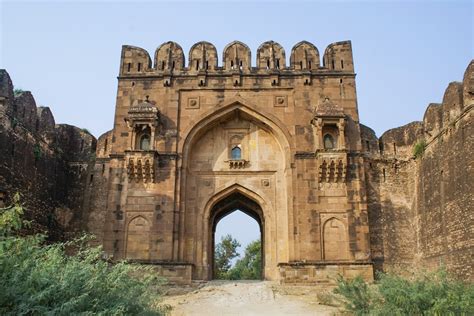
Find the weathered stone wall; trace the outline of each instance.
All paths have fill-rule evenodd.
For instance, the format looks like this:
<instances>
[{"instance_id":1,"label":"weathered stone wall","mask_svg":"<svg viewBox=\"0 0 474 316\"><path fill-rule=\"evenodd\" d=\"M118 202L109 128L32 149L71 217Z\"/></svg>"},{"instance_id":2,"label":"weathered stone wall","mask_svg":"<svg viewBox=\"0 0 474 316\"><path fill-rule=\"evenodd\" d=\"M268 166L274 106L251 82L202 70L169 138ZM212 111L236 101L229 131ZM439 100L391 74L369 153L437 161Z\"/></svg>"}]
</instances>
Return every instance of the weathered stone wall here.
<instances>
[{"instance_id":1,"label":"weathered stone wall","mask_svg":"<svg viewBox=\"0 0 474 316\"><path fill-rule=\"evenodd\" d=\"M471 62L466 71L463 82L454 82L449 84L441 104L429 104L422 122L416 122L385 132L379 140L379 152L375 151L365 146L369 213L372 259L377 270L431 268L444 264L450 272L465 280L473 280L472 259L474 252L474 210L472 190L474 184L473 159L474 132L472 125L472 110L474 103L474 62ZM361 132L362 144L377 145L375 134L365 126ZM415 158L413 150L416 144L425 148L424 153Z\"/></svg>"},{"instance_id":2,"label":"weathered stone wall","mask_svg":"<svg viewBox=\"0 0 474 316\"><path fill-rule=\"evenodd\" d=\"M6 204L10 203L13 195L18 191L21 195L21 199L26 209L26 217L32 221L31 232L47 231L51 239L61 239L65 231L73 231L81 228L82 204L88 165L95 150L95 138L87 132L76 127L62 124L56 125L54 118L49 108L45 107L38 107L31 93L27 91L14 91L12 82L6 70L0 70L0 186L7 194Z\"/></svg>"}]
</instances>

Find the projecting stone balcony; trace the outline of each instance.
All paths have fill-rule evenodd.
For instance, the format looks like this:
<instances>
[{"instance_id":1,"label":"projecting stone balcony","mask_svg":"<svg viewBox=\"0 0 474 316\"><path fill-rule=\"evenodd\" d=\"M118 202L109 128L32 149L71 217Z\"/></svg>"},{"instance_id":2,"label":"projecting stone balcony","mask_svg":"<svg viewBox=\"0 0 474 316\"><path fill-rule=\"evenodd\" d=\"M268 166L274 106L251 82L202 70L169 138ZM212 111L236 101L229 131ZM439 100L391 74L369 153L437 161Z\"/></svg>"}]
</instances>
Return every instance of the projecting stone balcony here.
<instances>
[{"instance_id":1,"label":"projecting stone balcony","mask_svg":"<svg viewBox=\"0 0 474 316\"><path fill-rule=\"evenodd\" d=\"M317 155L319 170L319 183L325 182L332 183L341 182L345 182L346 178L347 164L347 155L346 151L319 151L315 154Z\"/></svg>"},{"instance_id":2,"label":"projecting stone balcony","mask_svg":"<svg viewBox=\"0 0 474 316\"><path fill-rule=\"evenodd\" d=\"M153 183L155 182L155 170L158 160L158 152L153 150L130 150L125 152L127 171L129 182L135 180L136 182Z\"/></svg>"},{"instance_id":3,"label":"projecting stone balcony","mask_svg":"<svg viewBox=\"0 0 474 316\"><path fill-rule=\"evenodd\" d=\"M227 161L229 163L229 167L232 169L242 169L248 166L249 163L250 162L244 159L232 159Z\"/></svg>"}]
</instances>

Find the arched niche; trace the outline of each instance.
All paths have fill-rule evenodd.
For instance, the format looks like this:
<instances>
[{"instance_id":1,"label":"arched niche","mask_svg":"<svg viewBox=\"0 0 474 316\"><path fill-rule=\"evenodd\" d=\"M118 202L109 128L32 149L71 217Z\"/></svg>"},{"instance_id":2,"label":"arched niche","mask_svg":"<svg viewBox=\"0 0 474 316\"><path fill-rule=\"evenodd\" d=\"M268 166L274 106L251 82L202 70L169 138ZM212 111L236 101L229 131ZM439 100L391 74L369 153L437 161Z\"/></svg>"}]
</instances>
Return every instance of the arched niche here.
<instances>
[{"instance_id":1,"label":"arched niche","mask_svg":"<svg viewBox=\"0 0 474 316\"><path fill-rule=\"evenodd\" d=\"M336 128L332 129L323 130L323 146L325 150L332 150L337 149L337 142L338 132Z\"/></svg>"},{"instance_id":2,"label":"arched niche","mask_svg":"<svg viewBox=\"0 0 474 316\"><path fill-rule=\"evenodd\" d=\"M126 259L143 260L147 260L150 256L150 225L149 220L142 216L137 216L130 220L127 227L126 240Z\"/></svg>"},{"instance_id":3,"label":"arched niche","mask_svg":"<svg viewBox=\"0 0 474 316\"><path fill-rule=\"evenodd\" d=\"M226 70L250 70L251 66L251 51L247 45L241 42L237 41L233 41L224 48L223 55L223 65Z\"/></svg>"},{"instance_id":4,"label":"arched niche","mask_svg":"<svg viewBox=\"0 0 474 316\"><path fill-rule=\"evenodd\" d=\"M296 70L313 70L318 68L320 64L320 58L319 53L317 49L313 44L306 41L302 41L295 45L292 49L290 60L291 67Z\"/></svg>"},{"instance_id":5,"label":"arched niche","mask_svg":"<svg viewBox=\"0 0 474 316\"><path fill-rule=\"evenodd\" d=\"M324 222L322 233L323 245L323 258L328 261L347 260L348 258L348 246L349 244L346 226L340 218L332 217Z\"/></svg>"},{"instance_id":6,"label":"arched niche","mask_svg":"<svg viewBox=\"0 0 474 316\"><path fill-rule=\"evenodd\" d=\"M211 71L216 69L218 65L218 60L217 51L214 45L208 42L202 41L197 43L192 46L189 52L189 57L188 68L190 72L197 72L201 70Z\"/></svg>"},{"instance_id":7,"label":"arched niche","mask_svg":"<svg viewBox=\"0 0 474 316\"><path fill-rule=\"evenodd\" d=\"M140 125L135 128L136 130L135 132L136 138L135 150L143 150L147 151L152 149L151 136L151 129L149 125Z\"/></svg>"}]
</instances>

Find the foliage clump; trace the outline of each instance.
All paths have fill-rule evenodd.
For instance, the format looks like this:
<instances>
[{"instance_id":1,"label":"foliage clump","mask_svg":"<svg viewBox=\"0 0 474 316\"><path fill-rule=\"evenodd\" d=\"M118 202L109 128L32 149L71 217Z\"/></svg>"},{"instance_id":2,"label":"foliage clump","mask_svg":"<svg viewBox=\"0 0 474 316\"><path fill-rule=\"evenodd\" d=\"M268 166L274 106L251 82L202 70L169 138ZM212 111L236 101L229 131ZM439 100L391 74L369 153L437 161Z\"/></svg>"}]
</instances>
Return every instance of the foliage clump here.
<instances>
[{"instance_id":1,"label":"foliage clump","mask_svg":"<svg viewBox=\"0 0 474 316\"><path fill-rule=\"evenodd\" d=\"M378 282L370 287L360 276L350 280L346 280L341 277L338 278L338 287L333 291L342 297L346 310L356 315L474 315L474 285L449 278L445 270L442 268L435 272L427 273L419 273L411 279L392 274L381 274Z\"/></svg>"},{"instance_id":2,"label":"foliage clump","mask_svg":"<svg viewBox=\"0 0 474 316\"><path fill-rule=\"evenodd\" d=\"M14 96L16 97L22 94L23 92L24 94L24 90L23 90L19 88L15 88L13 92L14 92Z\"/></svg>"},{"instance_id":3,"label":"foliage clump","mask_svg":"<svg viewBox=\"0 0 474 316\"><path fill-rule=\"evenodd\" d=\"M238 260L237 261L234 267L231 268L228 273L228 278L234 280L257 280L262 278L262 267L261 244L260 240L255 240L249 244L246 248L244 253L244 257Z\"/></svg>"},{"instance_id":4,"label":"foliage clump","mask_svg":"<svg viewBox=\"0 0 474 316\"><path fill-rule=\"evenodd\" d=\"M44 236L38 235L22 237L14 235L16 231L21 228L23 210L16 196L15 205L0 210L0 280L0 315L74 315L78 314L91 315L163 315L166 311L157 305L155 286L159 286L159 280L152 276L149 269L124 263L112 265L101 259L102 252L100 248L91 248L86 245L89 238L83 237L72 242L44 245ZM66 254L66 250L72 248L77 251L73 257Z\"/></svg>"},{"instance_id":5,"label":"foliage clump","mask_svg":"<svg viewBox=\"0 0 474 316\"><path fill-rule=\"evenodd\" d=\"M240 243L230 235L227 235L222 237L220 242L216 245L214 263L215 278L219 279L242 280L257 280L262 278L262 267L261 244L260 240L256 240L247 245L243 257L237 260L234 266L232 266L232 260L240 256L236 249L240 247Z\"/></svg>"},{"instance_id":6,"label":"foliage clump","mask_svg":"<svg viewBox=\"0 0 474 316\"><path fill-rule=\"evenodd\" d=\"M33 154L36 161L40 159L42 155L41 148L39 144L35 144L34 148L33 149Z\"/></svg>"},{"instance_id":7,"label":"foliage clump","mask_svg":"<svg viewBox=\"0 0 474 316\"><path fill-rule=\"evenodd\" d=\"M413 154L416 159L422 157L425 151L427 145L425 141L423 140L421 140L414 145L413 150Z\"/></svg>"}]
</instances>

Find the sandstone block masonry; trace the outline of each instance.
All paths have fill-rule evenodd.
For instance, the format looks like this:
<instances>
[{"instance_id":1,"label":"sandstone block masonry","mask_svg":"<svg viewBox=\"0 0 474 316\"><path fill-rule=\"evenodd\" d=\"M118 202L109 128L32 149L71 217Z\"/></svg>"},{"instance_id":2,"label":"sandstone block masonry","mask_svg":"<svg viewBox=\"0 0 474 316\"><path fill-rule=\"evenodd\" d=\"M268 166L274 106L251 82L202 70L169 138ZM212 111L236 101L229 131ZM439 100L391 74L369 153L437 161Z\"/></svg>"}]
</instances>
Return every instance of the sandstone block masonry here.
<instances>
[{"instance_id":1,"label":"sandstone block masonry","mask_svg":"<svg viewBox=\"0 0 474 316\"><path fill-rule=\"evenodd\" d=\"M95 234L107 255L114 260L124 259L155 265L157 271L173 281L189 283L193 279L213 279L214 234L217 222L237 208L252 217L261 225L263 278L289 283L330 283L339 272L348 277L359 275L372 280L374 270L433 268L443 264L455 275L472 282L473 232L473 147L472 112L474 96L474 61L468 66L462 82L450 83L442 103L429 106L422 121L387 131L379 139L371 129L359 123L352 49L350 41L333 43L326 48L322 58L314 44L303 41L292 47L288 66L284 48L272 40L259 46L253 66L250 48L236 40L224 48L221 63L212 43L200 42L192 46L186 64L183 50L176 42L166 42L158 47L152 59L146 50L123 45L120 63L114 127L95 140L90 134L70 126L58 126L47 108L37 109L30 93L14 93L6 71L1 72L0 183L10 192L21 190L45 226L54 218L68 231L83 229Z\"/></svg>"},{"instance_id":2,"label":"sandstone block masonry","mask_svg":"<svg viewBox=\"0 0 474 316\"><path fill-rule=\"evenodd\" d=\"M474 61L467 68L462 82L453 82L448 85L441 104L429 104L422 121L386 131L379 140L369 128L362 126L361 137L366 155L365 164L370 233L371 257L377 270L409 271L418 268L430 269L443 265L452 273L465 280L474 281L473 267L474 247L474 204L473 200L474 176L474 136L472 111L474 106ZM414 147L418 148L417 157L414 156Z\"/></svg>"},{"instance_id":3,"label":"sandstone block masonry","mask_svg":"<svg viewBox=\"0 0 474 316\"><path fill-rule=\"evenodd\" d=\"M107 253L114 259L127 259L160 265L162 273L178 279L213 279L214 232L218 221L237 208L259 222L263 247L263 278L290 283L312 283L329 282L338 272L348 276L359 274L371 280L374 270L388 270L396 268L433 267L443 261L456 275L472 279L472 178L472 136L471 123L473 67L469 65L463 83L451 84L442 105L429 107L425 119L385 133L379 140L369 128L359 123L351 42L338 42L327 46L321 62L318 49L309 42L298 43L291 50L290 65L286 65L285 49L273 41L263 43L256 52L256 65L252 65L250 48L237 40L224 47L221 65L215 47L209 42L198 42L190 48L187 65L182 48L175 42L163 43L155 52L153 61L144 49L123 45L120 66L114 128L98 139L97 156L86 214L87 229L96 234ZM412 156L415 144L423 149L417 160Z\"/></svg>"},{"instance_id":4,"label":"sandstone block masonry","mask_svg":"<svg viewBox=\"0 0 474 316\"><path fill-rule=\"evenodd\" d=\"M52 113L48 107L37 106L32 94L28 91L14 90L12 82L6 70L0 70L0 189L2 197L0 204L9 205L13 195L17 192L21 194L21 200L26 210L26 218L32 220L32 226L29 230L33 232L42 232L47 231L50 239L55 240L63 239L65 233L80 230L81 224L82 204L90 171L90 163L93 159L95 154L96 139L89 133L76 127L64 124L56 124Z\"/></svg>"},{"instance_id":5,"label":"sandstone block masonry","mask_svg":"<svg viewBox=\"0 0 474 316\"><path fill-rule=\"evenodd\" d=\"M218 221L237 208L253 217L260 225L263 244L263 278L293 282L327 282L331 271L354 273L358 271L372 279L364 165L356 98L355 76L350 41L338 42L327 46L321 61L318 49L309 42L301 42L292 47L289 66L284 48L274 41L264 42L256 52L256 65L252 65L251 50L243 43L235 41L225 47L220 65L216 48L209 42L199 42L192 46L186 64L182 48L175 42L164 43L155 51L153 62L146 50L131 46L122 46L114 128L99 138L88 215L88 230L96 234L108 254L115 259L126 259L157 264L175 271L177 264L194 279L213 279L214 232ZM298 265L303 262L309 267L303 274Z\"/></svg>"}]
</instances>

